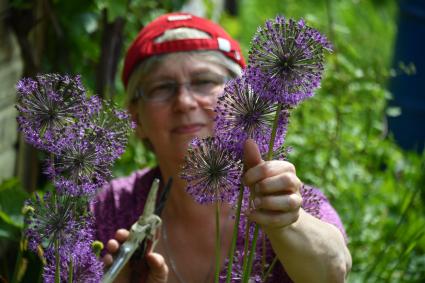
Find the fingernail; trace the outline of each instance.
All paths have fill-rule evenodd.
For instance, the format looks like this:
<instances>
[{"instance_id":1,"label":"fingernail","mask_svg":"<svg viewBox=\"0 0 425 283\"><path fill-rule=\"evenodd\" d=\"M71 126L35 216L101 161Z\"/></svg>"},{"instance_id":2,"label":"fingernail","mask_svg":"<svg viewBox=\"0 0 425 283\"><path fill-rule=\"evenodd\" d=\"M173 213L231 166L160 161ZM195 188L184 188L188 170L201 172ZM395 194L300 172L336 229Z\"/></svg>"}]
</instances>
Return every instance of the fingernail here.
<instances>
[{"instance_id":1,"label":"fingernail","mask_svg":"<svg viewBox=\"0 0 425 283\"><path fill-rule=\"evenodd\" d=\"M261 204L261 200L259 198L255 198L254 201L254 203L255 207L259 206Z\"/></svg>"},{"instance_id":2,"label":"fingernail","mask_svg":"<svg viewBox=\"0 0 425 283\"><path fill-rule=\"evenodd\" d=\"M257 195L260 191L259 185L257 183L254 187L254 190Z\"/></svg>"}]
</instances>

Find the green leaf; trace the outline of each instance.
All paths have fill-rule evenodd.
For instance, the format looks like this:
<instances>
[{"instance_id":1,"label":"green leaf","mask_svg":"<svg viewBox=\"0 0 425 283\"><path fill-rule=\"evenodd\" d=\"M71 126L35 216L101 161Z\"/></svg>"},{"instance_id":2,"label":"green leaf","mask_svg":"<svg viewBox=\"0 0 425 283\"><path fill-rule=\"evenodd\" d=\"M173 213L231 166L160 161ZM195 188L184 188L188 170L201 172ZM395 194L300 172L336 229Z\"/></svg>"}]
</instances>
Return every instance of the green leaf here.
<instances>
[{"instance_id":1,"label":"green leaf","mask_svg":"<svg viewBox=\"0 0 425 283\"><path fill-rule=\"evenodd\" d=\"M19 183L16 179L9 179L0 184L0 234L6 237L8 237L12 234L20 230L23 226L23 216L21 211L25 200L30 196L20 188Z\"/></svg>"}]
</instances>

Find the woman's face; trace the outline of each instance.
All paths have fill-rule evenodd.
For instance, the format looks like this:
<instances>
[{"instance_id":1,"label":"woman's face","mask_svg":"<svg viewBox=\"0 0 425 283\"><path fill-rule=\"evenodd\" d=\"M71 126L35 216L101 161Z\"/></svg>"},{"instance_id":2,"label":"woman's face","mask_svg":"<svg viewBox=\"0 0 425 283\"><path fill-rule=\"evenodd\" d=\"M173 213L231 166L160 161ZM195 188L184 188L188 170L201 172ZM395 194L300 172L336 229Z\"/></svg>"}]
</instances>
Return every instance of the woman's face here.
<instances>
[{"instance_id":1,"label":"woman's face","mask_svg":"<svg viewBox=\"0 0 425 283\"><path fill-rule=\"evenodd\" d=\"M147 138L151 143L159 161L174 161L178 163L182 162L186 153L188 144L194 137L202 137L211 136L213 132L213 109L216 103L218 94L223 90L223 81L229 74L225 68L204 60L200 56L178 53L167 55L141 82L142 95L132 107L131 111L138 124L137 132L140 138ZM163 97L158 102L157 97Z\"/></svg>"}]
</instances>

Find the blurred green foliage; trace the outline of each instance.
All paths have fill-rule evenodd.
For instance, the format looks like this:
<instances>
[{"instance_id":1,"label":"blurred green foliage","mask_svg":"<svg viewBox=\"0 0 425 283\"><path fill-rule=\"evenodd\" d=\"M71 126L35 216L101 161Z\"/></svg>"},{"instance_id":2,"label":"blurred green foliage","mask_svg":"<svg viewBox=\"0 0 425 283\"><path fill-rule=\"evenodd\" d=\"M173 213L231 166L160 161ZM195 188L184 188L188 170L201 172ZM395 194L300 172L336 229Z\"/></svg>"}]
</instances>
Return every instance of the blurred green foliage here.
<instances>
[{"instance_id":1,"label":"blurred green foliage","mask_svg":"<svg viewBox=\"0 0 425 283\"><path fill-rule=\"evenodd\" d=\"M294 149L288 159L296 165L298 174L303 181L321 188L329 198L341 216L348 234L348 244L353 257L353 267L348 282L425 282L425 219L424 215L425 185L425 155L401 150L387 133L385 114L398 115L398 109L387 109L387 103L391 98L391 94L387 89L387 84L392 75L399 71L390 69L396 31L397 5L396 0L267 0L238 0L239 13L237 17L223 14L220 20L222 25L235 37L239 39L246 56L253 35L257 27L278 14L294 18L304 18L308 24L326 34L335 46L335 51L327 57L327 66L322 85L313 98L305 102L293 112L286 144ZM80 73L85 83L93 91L95 84L95 69L100 52L102 14L106 11L108 22L120 17L125 17L124 44L126 48L142 26L159 14L181 8L184 0L155 1L150 0L116 1L109 0L77 1L57 1L52 4L58 27L49 29L46 51L43 57L43 71L48 72ZM155 165L154 156L133 137L126 152L113 168L115 176L125 175L138 168ZM22 217L8 204L0 202L0 242L16 246L22 224ZM124 106L124 91L118 74L114 99ZM19 186L14 180L1 186L0 194ZM17 208L22 206L22 197L18 192L13 201ZM23 5L24 1L10 1ZM120 60L119 71L123 67ZM2 265L2 272L7 268Z\"/></svg>"}]
</instances>

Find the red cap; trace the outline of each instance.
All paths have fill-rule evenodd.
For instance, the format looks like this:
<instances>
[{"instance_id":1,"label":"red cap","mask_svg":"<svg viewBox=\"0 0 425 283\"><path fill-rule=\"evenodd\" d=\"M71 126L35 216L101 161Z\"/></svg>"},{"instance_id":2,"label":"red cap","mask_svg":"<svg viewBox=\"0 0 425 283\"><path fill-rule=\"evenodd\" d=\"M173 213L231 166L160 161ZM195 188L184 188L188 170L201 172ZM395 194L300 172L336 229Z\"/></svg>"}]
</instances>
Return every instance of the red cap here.
<instances>
[{"instance_id":1,"label":"red cap","mask_svg":"<svg viewBox=\"0 0 425 283\"><path fill-rule=\"evenodd\" d=\"M220 51L226 56L238 64L243 68L245 67L245 62L238 42L233 39L217 24L209 20L186 13L171 13L162 15L150 23L141 30L127 51L125 59L122 77L125 87L127 87L129 77L136 65L141 61L149 57L156 55L181 51L206 50L216 50ZM184 27L196 29L208 33L212 38L179 39L157 43L153 41L167 30Z\"/></svg>"}]
</instances>

